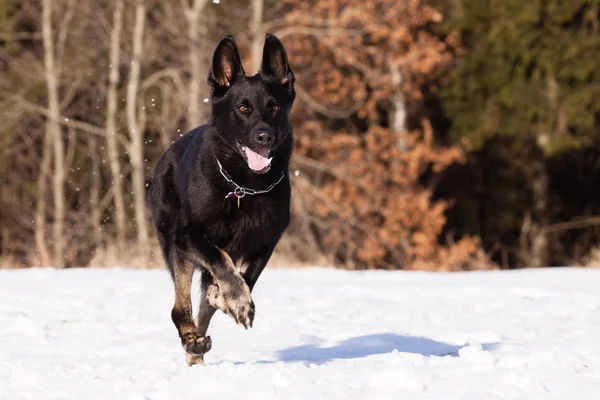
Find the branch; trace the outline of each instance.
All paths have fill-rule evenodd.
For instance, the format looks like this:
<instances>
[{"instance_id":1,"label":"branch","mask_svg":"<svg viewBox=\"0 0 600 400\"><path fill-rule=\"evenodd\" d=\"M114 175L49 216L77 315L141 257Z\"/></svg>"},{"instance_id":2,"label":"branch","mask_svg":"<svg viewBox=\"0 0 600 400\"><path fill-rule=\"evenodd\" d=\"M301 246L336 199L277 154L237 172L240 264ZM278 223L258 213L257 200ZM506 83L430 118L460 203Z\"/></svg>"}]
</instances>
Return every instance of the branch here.
<instances>
[{"instance_id":1,"label":"branch","mask_svg":"<svg viewBox=\"0 0 600 400\"><path fill-rule=\"evenodd\" d=\"M587 217L580 217L574 220L552 224L542 228L542 233L548 233L564 231L575 229L581 229L600 225L600 216L591 216Z\"/></svg>"},{"instance_id":2,"label":"branch","mask_svg":"<svg viewBox=\"0 0 600 400\"><path fill-rule=\"evenodd\" d=\"M64 169L67 171L71 170L73 160L75 155L75 149L76 145L75 138L75 131L73 127L69 127L68 132L68 137L67 148L64 165Z\"/></svg>"},{"instance_id":3,"label":"branch","mask_svg":"<svg viewBox=\"0 0 600 400\"><path fill-rule=\"evenodd\" d=\"M374 237L378 237L375 229L352 216L342 215L339 211L339 205L332 200L325 196L310 182L305 178L301 178L294 181L298 184L302 185L314 196L323 202L331 212L342 218L340 221L346 222L353 227L359 229L369 236ZM402 255L396 248L385 245L386 249L389 250L393 257L395 257L399 260L403 259ZM401 250L406 251L407 244L402 242L397 244Z\"/></svg>"},{"instance_id":4,"label":"branch","mask_svg":"<svg viewBox=\"0 0 600 400\"><path fill-rule=\"evenodd\" d=\"M332 36L336 37L353 36L362 36L365 34L362 31L353 29L337 28L316 28L301 26L288 26L277 31L274 34L280 38L291 35L296 34L302 34L319 38L319 36Z\"/></svg>"},{"instance_id":5,"label":"branch","mask_svg":"<svg viewBox=\"0 0 600 400\"><path fill-rule=\"evenodd\" d=\"M100 127L90 124L86 122L76 120L72 120L60 115L58 121L58 123L64 126L80 130L88 133L97 135L104 136L104 129ZM49 110L46 108L33 103L17 95L11 94L7 94L7 97L11 98L20 104L26 109L30 111L35 112L44 116L47 118L51 118Z\"/></svg>"},{"instance_id":6,"label":"branch","mask_svg":"<svg viewBox=\"0 0 600 400\"><path fill-rule=\"evenodd\" d=\"M0 61L4 61L13 71L17 72L19 76L23 77L23 81L33 86L36 84L44 83L44 74L43 63L28 51L20 50L22 57L14 57L10 54L0 45Z\"/></svg>"},{"instance_id":7,"label":"branch","mask_svg":"<svg viewBox=\"0 0 600 400\"><path fill-rule=\"evenodd\" d=\"M180 75L175 68L167 68L162 70L155 72L143 81L140 86L140 91L144 91L153 86L160 80L163 78L171 78L181 93L185 93L184 85Z\"/></svg>"},{"instance_id":8,"label":"branch","mask_svg":"<svg viewBox=\"0 0 600 400\"><path fill-rule=\"evenodd\" d=\"M327 18L308 17L294 16L283 17L285 18L274 19L263 23L263 30L268 31L275 27L280 26L286 26L292 23L301 24L308 26L314 26L329 27L333 25L332 20Z\"/></svg>"},{"instance_id":9,"label":"branch","mask_svg":"<svg viewBox=\"0 0 600 400\"><path fill-rule=\"evenodd\" d=\"M372 189L367 187L358 180L347 175L324 163L320 161L303 156L299 155L293 155L293 161L298 164L302 166L311 168L318 171L324 172L336 178L350 183L366 191L371 191Z\"/></svg>"},{"instance_id":10,"label":"branch","mask_svg":"<svg viewBox=\"0 0 600 400\"><path fill-rule=\"evenodd\" d=\"M194 0L192 8L192 10L197 16L200 12L205 6L207 2L207 0Z\"/></svg>"},{"instance_id":11,"label":"branch","mask_svg":"<svg viewBox=\"0 0 600 400\"><path fill-rule=\"evenodd\" d=\"M0 35L0 40L7 41L33 40L42 40L43 37L42 32L2 32Z\"/></svg>"},{"instance_id":12,"label":"branch","mask_svg":"<svg viewBox=\"0 0 600 400\"><path fill-rule=\"evenodd\" d=\"M332 110L321 104L317 101L306 91L299 86L296 86L296 91L299 97L305 102L312 108L316 111L325 116L332 119L343 119L348 118L354 114L365 104L365 100L362 100L353 104L350 108L343 110Z\"/></svg>"},{"instance_id":13,"label":"branch","mask_svg":"<svg viewBox=\"0 0 600 400\"><path fill-rule=\"evenodd\" d=\"M62 67L63 67L62 62L64 54L67 36L68 31L70 23L73 17L73 12L74 0L69 0L67 6L65 14L60 24L58 36L57 49L57 53L56 55L58 67L57 76L61 77Z\"/></svg>"},{"instance_id":14,"label":"branch","mask_svg":"<svg viewBox=\"0 0 600 400\"><path fill-rule=\"evenodd\" d=\"M335 44L324 37L327 36L341 37L348 36L362 36L366 34L363 31L354 29L336 28L315 28L299 26L292 26L283 28L275 32L275 35L281 38L293 34L304 34L313 37L336 53L343 57L345 61L359 70L366 76L374 80L378 80L377 74L370 68L350 54L342 50Z\"/></svg>"},{"instance_id":15,"label":"branch","mask_svg":"<svg viewBox=\"0 0 600 400\"><path fill-rule=\"evenodd\" d=\"M193 0L191 7L187 0L181 0L182 7L186 18L189 21L197 21L201 10L206 6L207 0Z\"/></svg>"},{"instance_id":16,"label":"branch","mask_svg":"<svg viewBox=\"0 0 600 400\"><path fill-rule=\"evenodd\" d=\"M360 61L355 57L349 53L345 52L338 46L329 40L324 38L314 37L328 47L334 52L342 56L349 65L353 66L363 73L366 77L378 83L381 79L375 71Z\"/></svg>"},{"instance_id":17,"label":"branch","mask_svg":"<svg viewBox=\"0 0 600 400\"><path fill-rule=\"evenodd\" d=\"M63 109L69 105L77 93L77 88L78 90L83 80L82 74L78 72L75 78L71 83L64 97L60 103L60 109Z\"/></svg>"}]
</instances>

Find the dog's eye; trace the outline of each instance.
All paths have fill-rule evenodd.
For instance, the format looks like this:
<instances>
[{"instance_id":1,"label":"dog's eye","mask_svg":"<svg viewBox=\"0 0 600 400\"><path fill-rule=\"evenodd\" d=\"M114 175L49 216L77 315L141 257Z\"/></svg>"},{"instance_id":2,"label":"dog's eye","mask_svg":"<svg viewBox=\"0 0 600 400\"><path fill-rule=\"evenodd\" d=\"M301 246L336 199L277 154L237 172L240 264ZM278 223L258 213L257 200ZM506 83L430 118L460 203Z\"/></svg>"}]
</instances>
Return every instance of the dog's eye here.
<instances>
[{"instance_id":1,"label":"dog's eye","mask_svg":"<svg viewBox=\"0 0 600 400\"><path fill-rule=\"evenodd\" d=\"M247 113L248 112L248 108L247 106L242 104L243 105L238 106L239 111L243 113Z\"/></svg>"},{"instance_id":2,"label":"dog's eye","mask_svg":"<svg viewBox=\"0 0 600 400\"><path fill-rule=\"evenodd\" d=\"M278 111L280 108L281 107L277 104L275 102L272 106L273 111Z\"/></svg>"}]
</instances>

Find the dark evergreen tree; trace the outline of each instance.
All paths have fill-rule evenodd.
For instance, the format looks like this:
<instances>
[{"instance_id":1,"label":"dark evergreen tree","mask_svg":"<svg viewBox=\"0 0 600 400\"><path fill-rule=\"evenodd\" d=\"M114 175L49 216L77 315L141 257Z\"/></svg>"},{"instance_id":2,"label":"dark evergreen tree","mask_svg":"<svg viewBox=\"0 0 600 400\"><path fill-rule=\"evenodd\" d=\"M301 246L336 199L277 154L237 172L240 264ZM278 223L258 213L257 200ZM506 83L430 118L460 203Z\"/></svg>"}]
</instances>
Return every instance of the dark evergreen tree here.
<instances>
[{"instance_id":1,"label":"dark evergreen tree","mask_svg":"<svg viewBox=\"0 0 600 400\"><path fill-rule=\"evenodd\" d=\"M544 158L591 142L600 125L600 0L587 1L539 0L526 2L519 0L443 0L448 17L447 32L458 32L462 42L461 53L441 94L443 107L451 123L449 137L454 143L467 137L475 150L494 135L512 135L516 141L531 137L543 151L519 166L531 182L531 200L523 213L524 244L521 256L525 263L534 266L547 265L549 257L548 241L543 228L549 222L548 179Z\"/></svg>"}]
</instances>

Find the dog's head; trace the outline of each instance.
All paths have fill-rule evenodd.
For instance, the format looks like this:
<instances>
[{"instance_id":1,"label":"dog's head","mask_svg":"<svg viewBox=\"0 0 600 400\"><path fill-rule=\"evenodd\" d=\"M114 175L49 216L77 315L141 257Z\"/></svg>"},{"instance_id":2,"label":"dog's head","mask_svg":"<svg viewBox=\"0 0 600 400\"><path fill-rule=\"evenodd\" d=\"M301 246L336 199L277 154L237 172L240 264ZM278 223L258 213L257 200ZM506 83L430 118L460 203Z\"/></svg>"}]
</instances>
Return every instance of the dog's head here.
<instances>
[{"instance_id":1,"label":"dog's head","mask_svg":"<svg viewBox=\"0 0 600 400\"><path fill-rule=\"evenodd\" d=\"M237 151L246 161L250 169L256 173L266 173L269 169L273 158L277 153L277 149L291 134L291 125L289 115L295 97L294 82L295 78L289 65L285 49L277 37L271 34L266 35L260 72L254 76L246 76L235 40L230 36L223 37L215 49L208 81L211 87L212 123L225 143Z\"/></svg>"}]
</instances>

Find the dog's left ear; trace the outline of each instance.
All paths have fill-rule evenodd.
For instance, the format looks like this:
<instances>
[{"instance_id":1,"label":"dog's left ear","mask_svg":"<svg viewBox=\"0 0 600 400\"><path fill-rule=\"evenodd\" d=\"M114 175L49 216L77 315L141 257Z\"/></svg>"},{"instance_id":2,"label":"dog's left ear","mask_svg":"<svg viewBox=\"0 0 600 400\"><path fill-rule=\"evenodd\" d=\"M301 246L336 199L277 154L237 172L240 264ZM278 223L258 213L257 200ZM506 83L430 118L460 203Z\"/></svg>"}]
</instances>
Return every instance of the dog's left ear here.
<instances>
[{"instance_id":1,"label":"dog's left ear","mask_svg":"<svg viewBox=\"0 0 600 400\"><path fill-rule=\"evenodd\" d=\"M236 78L245 76L245 72L243 68L237 44L232 36L227 35L221 39L215 50L213 57L211 69L208 78L208 82L214 89L218 88L224 90L228 89Z\"/></svg>"},{"instance_id":2,"label":"dog's left ear","mask_svg":"<svg viewBox=\"0 0 600 400\"><path fill-rule=\"evenodd\" d=\"M290 92L293 88L295 79L294 75L289 65L287 55L284 47L280 40L275 35L268 33L266 36L263 50L262 67L261 65L260 75L264 80L286 86Z\"/></svg>"}]
</instances>

